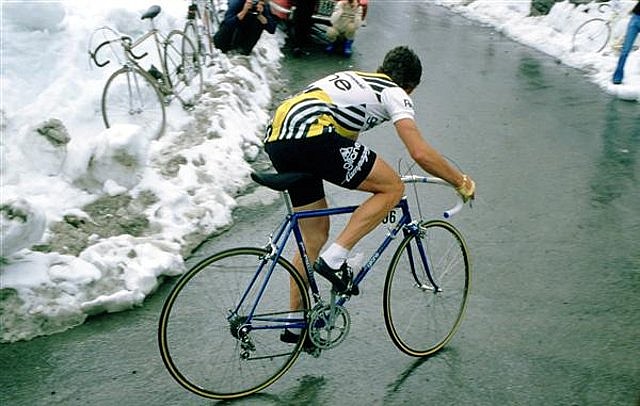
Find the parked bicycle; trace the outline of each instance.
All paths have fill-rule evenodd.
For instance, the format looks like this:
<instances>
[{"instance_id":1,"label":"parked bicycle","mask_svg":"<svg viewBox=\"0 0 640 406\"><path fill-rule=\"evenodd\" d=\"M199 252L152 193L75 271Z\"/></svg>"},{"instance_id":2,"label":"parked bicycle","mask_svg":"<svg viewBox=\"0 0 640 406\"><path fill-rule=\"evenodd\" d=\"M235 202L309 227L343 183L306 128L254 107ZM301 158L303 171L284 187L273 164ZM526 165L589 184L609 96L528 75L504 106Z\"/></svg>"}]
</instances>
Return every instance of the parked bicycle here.
<instances>
[{"instance_id":1,"label":"parked bicycle","mask_svg":"<svg viewBox=\"0 0 640 406\"><path fill-rule=\"evenodd\" d=\"M351 320L345 305L382 255L399 234L404 235L388 266L383 293L383 311L386 328L393 343L403 352L411 356L423 357L435 354L451 340L461 323L469 295L470 265L468 250L462 235L451 223L443 220L424 220L418 204L418 217L413 217L407 197L403 198L387 218L396 217L397 222L354 278L352 290L341 295L332 290L328 298L321 295L301 234L299 222L307 218L352 213L358 206L350 206L294 212L286 190L299 182L305 182L310 175L301 173L269 174L254 173L252 177L257 183L282 193L287 209L286 217L271 235L265 248L242 247L222 251L207 258L182 275L166 299L160 317L158 335L161 357L171 376L186 389L200 396L215 399L235 399L260 391L277 381L294 363L303 350L314 356L343 342L349 332ZM291 236L303 259L306 281L282 254ZM402 178L405 183L413 184L417 195L418 184L449 184L438 178L410 175ZM283 332L299 328L302 333L289 343L283 341ZM454 208L445 212L446 219L458 212L464 204L459 199ZM299 303L299 310L292 310L289 303Z\"/></svg>"},{"instance_id":2,"label":"parked bicycle","mask_svg":"<svg viewBox=\"0 0 640 406\"><path fill-rule=\"evenodd\" d=\"M621 47L622 39L622 35L612 36L615 27L625 19L627 15L623 11L619 0L597 4L597 17L591 18L579 25L572 37L572 52L587 52L600 53L609 43L614 50ZM596 7L596 3L589 6Z\"/></svg>"},{"instance_id":3,"label":"parked bicycle","mask_svg":"<svg viewBox=\"0 0 640 406\"><path fill-rule=\"evenodd\" d=\"M213 36L220 25L220 14L216 4L216 0L191 0L191 4L188 7L187 20L183 32L195 45L202 60L211 64L214 53L215 47L213 40Z\"/></svg>"},{"instance_id":4,"label":"parked bicycle","mask_svg":"<svg viewBox=\"0 0 640 406\"><path fill-rule=\"evenodd\" d=\"M89 52L91 58L98 67L102 67L110 63L110 59L98 60L97 54L108 45L122 66L109 77L104 87L101 99L101 107L104 124L108 128L115 124L138 124L155 138L161 136L164 131L166 123L165 105L169 104L173 98L177 98L186 110L193 108L202 93L203 87L202 67L196 47L188 37L180 30L173 30L165 37L155 26L154 19L161 11L160 6L152 6L141 16L142 20L149 19L150 29L140 37L134 40L128 36L119 34L109 27L102 27L96 31L108 32L111 38L99 44L93 52ZM150 38L154 42L160 67L151 64L148 68L143 68L139 61L147 56L147 51L137 54L133 51ZM119 53L117 49L113 50L113 44L120 45L123 52Z\"/></svg>"}]
</instances>

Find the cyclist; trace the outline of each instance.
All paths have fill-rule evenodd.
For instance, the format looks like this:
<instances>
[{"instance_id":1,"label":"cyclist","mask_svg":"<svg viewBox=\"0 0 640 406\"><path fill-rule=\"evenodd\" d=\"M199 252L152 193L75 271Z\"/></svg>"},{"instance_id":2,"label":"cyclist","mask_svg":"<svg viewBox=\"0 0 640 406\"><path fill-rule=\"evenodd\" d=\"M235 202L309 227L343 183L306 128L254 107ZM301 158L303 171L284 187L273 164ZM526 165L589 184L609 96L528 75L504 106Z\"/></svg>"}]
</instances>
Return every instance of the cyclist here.
<instances>
[{"instance_id":1,"label":"cyclist","mask_svg":"<svg viewBox=\"0 0 640 406\"><path fill-rule=\"evenodd\" d=\"M276 110L265 136L265 148L277 172L308 172L316 177L311 181L288 190L295 210L319 209L328 207L323 186L323 180L348 189L355 189L372 193L370 197L358 207L334 242L318 257L319 252L328 240L329 230L329 217L301 219L300 225L306 247L315 272L328 279L336 292L358 294L357 289L352 290L352 273L345 263L350 251L358 241L375 228L404 195L404 185L397 172L372 150L357 141L359 133L387 121L392 121L399 137L411 156L422 169L452 184L465 201L474 198L475 184L473 180L449 164L442 155L424 140L416 124L412 100L409 95L419 84L422 72L420 58L405 45L390 49L376 73L349 71L337 72L310 84L305 90L281 103ZM297 252L292 262L304 277L301 256ZM293 294L290 302L292 309L301 308Z\"/></svg>"}]
</instances>

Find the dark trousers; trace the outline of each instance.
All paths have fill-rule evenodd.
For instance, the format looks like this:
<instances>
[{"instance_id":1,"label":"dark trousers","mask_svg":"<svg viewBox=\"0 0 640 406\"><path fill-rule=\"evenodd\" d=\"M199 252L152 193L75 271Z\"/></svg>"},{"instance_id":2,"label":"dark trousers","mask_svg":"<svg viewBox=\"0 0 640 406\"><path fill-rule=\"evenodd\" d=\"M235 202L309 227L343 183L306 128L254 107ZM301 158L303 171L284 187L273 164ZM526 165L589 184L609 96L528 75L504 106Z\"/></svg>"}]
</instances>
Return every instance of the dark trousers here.
<instances>
[{"instance_id":1,"label":"dark trousers","mask_svg":"<svg viewBox=\"0 0 640 406\"><path fill-rule=\"evenodd\" d=\"M301 48L309 45L312 26L312 16L314 12L317 0L298 0L295 2L296 8L294 19L294 33L293 44L294 48Z\"/></svg>"},{"instance_id":2,"label":"dark trousers","mask_svg":"<svg viewBox=\"0 0 640 406\"><path fill-rule=\"evenodd\" d=\"M222 23L219 29L214 36L214 45L224 53L231 50L235 50L244 55L249 55L262 34L263 26L254 16L248 16L246 21L241 21L236 27L231 27L227 24Z\"/></svg>"}]
</instances>

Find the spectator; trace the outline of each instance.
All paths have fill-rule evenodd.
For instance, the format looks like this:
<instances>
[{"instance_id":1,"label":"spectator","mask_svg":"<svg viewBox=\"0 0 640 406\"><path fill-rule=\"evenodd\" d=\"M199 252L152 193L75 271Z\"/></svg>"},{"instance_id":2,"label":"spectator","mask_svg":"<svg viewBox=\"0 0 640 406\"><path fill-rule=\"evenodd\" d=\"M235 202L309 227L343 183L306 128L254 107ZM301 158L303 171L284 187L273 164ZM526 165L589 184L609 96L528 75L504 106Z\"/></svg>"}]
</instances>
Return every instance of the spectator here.
<instances>
[{"instance_id":1,"label":"spectator","mask_svg":"<svg viewBox=\"0 0 640 406\"><path fill-rule=\"evenodd\" d=\"M303 50L309 46L311 38L311 31L313 22L312 19L313 14L316 8L317 0L295 0L294 26L293 45L293 54L299 56L307 52Z\"/></svg>"},{"instance_id":2,"label":"spectator","mask_svg":"<svg viewBox=\"0 0 640 406\"><path fill-rule=\"evenodd\" d=\"M330 53L334 52L336 46L339 41L343 41L343 54L349 57L352 53L352 46L356 31L362 25L363 8L358 0L340 0L337 3L330 19L332 24L327 30L327 38L330 42L325 51Z\"/></svg>"},{"instance_id":3,"label":"spectator","mask_svg":"<svg viewBox=\"0 0 640 406\"><path fill-rule=\"evenodd\" d=\"M640 31L640 0L639 0L631 12L631 18L628 25L622 49L619 58L616 69L613 76L613 84L621 84L624 76L624 67L628 56L632 49L634 42Z\"/></svg>"},{"instance_id":4,"label":"spectator","mask_svg":"<svg viewBox=\"0 0 640 406\"><path fill-rule=\"evenodd\" d=\"M268 4L265 4L265 0L229 0L228 4L228 8L219 29L214 36L214 45L224 53L232 50L236 50L243 55L249 55L264 30L274 35L277 25L277 21L271 12Z\"/></svg>"}]
</instances>

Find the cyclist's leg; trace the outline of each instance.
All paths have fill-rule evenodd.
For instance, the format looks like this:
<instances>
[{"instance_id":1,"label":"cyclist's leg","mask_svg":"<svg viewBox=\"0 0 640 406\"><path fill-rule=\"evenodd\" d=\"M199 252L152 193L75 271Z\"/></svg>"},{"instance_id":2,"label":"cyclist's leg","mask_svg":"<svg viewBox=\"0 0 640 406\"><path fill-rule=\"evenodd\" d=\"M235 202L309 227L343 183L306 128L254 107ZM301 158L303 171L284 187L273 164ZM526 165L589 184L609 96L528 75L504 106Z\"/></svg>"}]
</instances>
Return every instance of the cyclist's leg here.
<instances>
[{"instance_id":1,"label":"cyclist's leg","mask_svg":"<svg viewBox=\"0 0 640 406\"><path fill-rule=\"evenodd\" d=\"M329 217L323 217L307 218L299 220L299 223L307 253L310 263L314 263L318 256L319 252L326 242L328 238L330 223ZM323 198L314 202L293 208L296 211L322 209L328 207L327 200ZM294 267L307 283L306 273L302 261L300 253L296 250L293 260ZM292 294L290 298L291 309L301 309L300 297L298 294Z\"/></svg>"},{"instance_id":2,"label":"cyclist's leg","mask_svg":"<svg viewBox=\"0 0 640 406\"><path fill-rule=\"evenodd\" d=\"M312 173L313 169L306 166L309 162L314 160L316 155L320 155L315 148L309 149L304 141L293 141L287 141L266 143L265 148L276 170L281 173L292 172L305 172ZM295 186L288 190L295 211L322 209L328 207L325 195L322 178L318 177L300 185ZM330 221L328 216L300 219L299 224L307 254L311 263L315 262L322 247L328 239ZM307 284L306 274L299 251L296 249L292 263ZM292 295L290 301L291 309L300 309L300 303L297 295ZM316 166L322 164L317 161Z\"/></svg>"},{"instance_id":3,"label":"cyclist's leg","mask_svg":"<svg viewBox=\"0 0 640 406\"><path fill-rule=\"evenodd\" d=\"M351 216L346 226L337 237L336 243L350 251L356 243L376 227L386 215L400 200L404 192L404 185L399 176L383 159L378 156L369 174L360 184L356 189L373 193Z\"/></svg>"}]
</instances>

